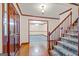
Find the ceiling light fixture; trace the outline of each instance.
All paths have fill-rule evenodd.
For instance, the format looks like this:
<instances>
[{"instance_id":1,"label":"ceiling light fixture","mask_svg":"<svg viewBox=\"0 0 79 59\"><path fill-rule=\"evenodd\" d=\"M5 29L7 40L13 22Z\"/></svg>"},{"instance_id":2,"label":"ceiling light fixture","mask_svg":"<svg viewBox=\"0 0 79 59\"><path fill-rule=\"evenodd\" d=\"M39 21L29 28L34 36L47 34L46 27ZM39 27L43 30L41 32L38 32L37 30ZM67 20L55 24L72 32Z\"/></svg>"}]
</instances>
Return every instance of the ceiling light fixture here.
<instances>
[{"instance_id":1,"label":"ceiling light fixture","mask_svg":"<svg viewBox=\"0 0 79 59\"><path fill-rule=\"evenodd\" d=\"M41 4L40 6L42 14L46 13L45 12L46 6L45 4Z\"/></svg>"}]
</instances>

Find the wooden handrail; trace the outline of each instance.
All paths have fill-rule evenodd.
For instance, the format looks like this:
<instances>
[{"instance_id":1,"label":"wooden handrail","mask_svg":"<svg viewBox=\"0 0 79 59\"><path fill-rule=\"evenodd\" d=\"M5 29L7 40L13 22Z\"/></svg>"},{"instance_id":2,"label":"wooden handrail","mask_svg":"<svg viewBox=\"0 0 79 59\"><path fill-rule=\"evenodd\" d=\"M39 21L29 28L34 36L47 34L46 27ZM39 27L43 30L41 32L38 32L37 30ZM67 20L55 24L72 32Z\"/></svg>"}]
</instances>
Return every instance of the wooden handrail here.
<instances>
[{"instance_id":1,"label":"wooden handrail","mask_svg":"<svg viewBox=\"0 0 79 59\"><path fill-rule=\"evenodd\" d=\"M50 36L62 23L73 13L71 12L70 11L69 15L68 15L63 19L65 20L61 20L63 21L51 32L50 31Z\"/></svg>"},{"instance_id":2,"label":"wooden handrail","mask_svg":"<svg viewBox=\"0 0 79 59\"><path fill-rule=\"evenodd\" d=\"M64 14L65 13L72 10L72 8L69 9L59 14L60 15Z\"/></svg>"}]
</instances>

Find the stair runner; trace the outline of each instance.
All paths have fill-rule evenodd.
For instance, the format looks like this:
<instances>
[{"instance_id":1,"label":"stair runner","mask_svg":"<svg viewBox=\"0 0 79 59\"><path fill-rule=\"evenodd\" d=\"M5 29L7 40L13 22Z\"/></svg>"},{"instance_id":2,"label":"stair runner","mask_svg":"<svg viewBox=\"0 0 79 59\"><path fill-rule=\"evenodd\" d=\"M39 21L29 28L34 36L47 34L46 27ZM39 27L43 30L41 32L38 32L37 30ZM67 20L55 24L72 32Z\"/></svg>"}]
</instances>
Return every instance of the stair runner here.
<instances>
[{"instance_id":1,"label":"stair runner","mask_svg":"<svg viewBox=\"0 0 79 59\"><path fill-rule=\"evenodd\" d=\"M78 54L78 35L77 26L74 26L74 28L71 28L68 33L65 33L64 36L65 37L61 37L61 41L58 41L58 44L54 46L54 49L50 51L50 54L53 56L77 56Z\"/></svg>"}]
</instances>

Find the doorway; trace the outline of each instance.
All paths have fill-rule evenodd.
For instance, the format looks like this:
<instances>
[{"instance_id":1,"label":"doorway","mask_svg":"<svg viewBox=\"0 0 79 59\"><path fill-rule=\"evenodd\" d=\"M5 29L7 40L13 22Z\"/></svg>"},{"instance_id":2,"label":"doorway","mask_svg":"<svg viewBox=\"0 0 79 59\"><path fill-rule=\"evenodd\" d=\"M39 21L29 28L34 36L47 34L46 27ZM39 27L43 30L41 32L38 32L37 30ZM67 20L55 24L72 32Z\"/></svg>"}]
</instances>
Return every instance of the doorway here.
<instances>
[{"instance_id":1,"label":"doorway","mask_svg":"<svg viewBox=\"0 0 79 59\"><path fill-rule=\"evenodd\" d=\"M48 21L44 20L29 20L29 30L28 28L29 32L29 40L30 46L42 46L46 49L48 49Z\"/></svg>"},{"instance_id":2,"label":"doorway","mask_svg":"<svg viewBox=\"0 0 79 59\"><path fill-rule=\"evenodd\" d=\"M16 9L12 3L7 3L9 4L6 3L2 5L3 7L3 17L2 26L3 32L2 30L3 34L3 53L7 53L5 54L10 55L12 56L15 55L18 50L19 50L20 46L20 17L17 11L16 10Z\"/></svg>"}]
</instances>

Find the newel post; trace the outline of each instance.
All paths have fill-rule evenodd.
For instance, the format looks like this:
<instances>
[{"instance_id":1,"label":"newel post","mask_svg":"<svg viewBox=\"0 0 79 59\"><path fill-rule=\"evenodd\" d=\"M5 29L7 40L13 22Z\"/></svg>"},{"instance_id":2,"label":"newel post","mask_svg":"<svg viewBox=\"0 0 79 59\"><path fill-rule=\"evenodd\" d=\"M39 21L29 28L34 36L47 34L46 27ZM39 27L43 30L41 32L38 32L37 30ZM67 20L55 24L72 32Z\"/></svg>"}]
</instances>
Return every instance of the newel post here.
<instances>
[{"instance_id":1,"label":"newel post","mask_svg":"<svg viewBox=\"0 0 79 59\"><path fill-rule=\"evenodd\" d=\"M48 53L50 53L50 32L48 32Z\"/></svg>"}]
</instances>

